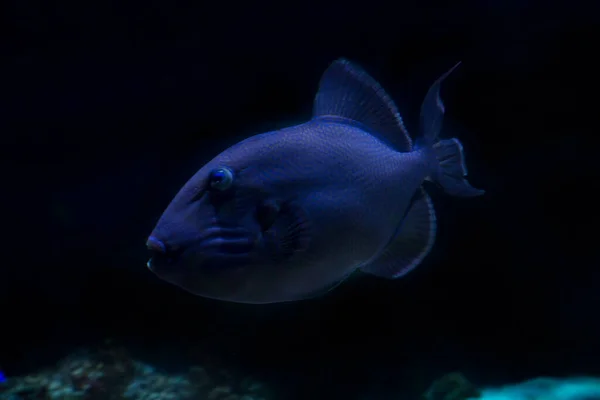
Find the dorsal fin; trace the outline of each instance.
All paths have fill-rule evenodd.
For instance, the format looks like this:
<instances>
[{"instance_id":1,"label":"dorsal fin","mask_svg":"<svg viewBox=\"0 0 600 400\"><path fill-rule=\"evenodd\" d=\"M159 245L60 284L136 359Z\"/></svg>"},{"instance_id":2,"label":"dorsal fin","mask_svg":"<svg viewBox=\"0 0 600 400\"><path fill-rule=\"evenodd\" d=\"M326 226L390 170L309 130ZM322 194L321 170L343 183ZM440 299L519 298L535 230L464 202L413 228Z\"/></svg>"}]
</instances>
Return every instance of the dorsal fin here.
<instances>
[{"instance_id":1,"label":"dorsal fin","mask_svg":"<svg viewBox=\"0 0 600 400\"><path fill-rule=\"evenodd\" d=\"M396 106L393 101L379 84L361 68L344 59L339 59L332 63L322 76L314 103L313 117L317 118L322 117L331 117L350 120L358 123L371 133L379 136L399 151L407 152L412 150L412 141L404 125Z\"/></svg>"}]
</instances>

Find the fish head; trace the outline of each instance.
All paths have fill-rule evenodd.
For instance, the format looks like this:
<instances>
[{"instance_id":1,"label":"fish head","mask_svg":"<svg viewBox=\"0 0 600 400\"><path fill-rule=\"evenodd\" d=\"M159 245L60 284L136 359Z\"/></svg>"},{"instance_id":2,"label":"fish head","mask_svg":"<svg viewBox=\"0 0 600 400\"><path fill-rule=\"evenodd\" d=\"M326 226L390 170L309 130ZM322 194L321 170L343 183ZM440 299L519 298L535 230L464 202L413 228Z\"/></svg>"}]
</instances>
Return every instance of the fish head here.
<instances>
[{"instance_id":1,"label":"fish head","mask_svg":"<svg viewBox=\"0 0 600 400\"><path fill-rule=\"evenodd\" d=\"M183 187L168 206L145 243L152 254L147 266L162 279L179 286L197 295L235 301L252 295L252 291L263 290L264 276L273 276L270 271L293 259L295 255L306 250L310 239L309 220L281 175L270 173L278 162L274 155L249 152L252 146L248 144L226 150L199 170Z\"/></svg>"}]
</instances>

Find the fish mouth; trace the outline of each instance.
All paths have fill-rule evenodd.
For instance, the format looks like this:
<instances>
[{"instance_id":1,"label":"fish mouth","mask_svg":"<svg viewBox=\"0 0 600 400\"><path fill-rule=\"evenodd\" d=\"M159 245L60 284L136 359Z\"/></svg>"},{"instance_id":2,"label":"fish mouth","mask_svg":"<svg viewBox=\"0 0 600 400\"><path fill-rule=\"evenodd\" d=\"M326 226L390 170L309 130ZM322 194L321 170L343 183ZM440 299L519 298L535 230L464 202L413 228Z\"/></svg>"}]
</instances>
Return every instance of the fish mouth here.
<instances>
[{"instance_id":1,"label":"fish mouth","mask_svg":"<svg viewBox=\"0 0 600 400\"><path fill-rule=\"evenodd\" d=\"M180 264L192 263L196 266L221 264L226 263L234 264L248 259L255 250L260 240L260 236L242 228L216 227L211 227L202 232L196 239L176 248L167 245L151 236L148 241L148 247L153 253L146 266L154 272L175 267ZM160 247L165 251L155 251ZM164 246L157 245L157 241Z\"/></svg>"},{"instance_id":2,"label":"fish mouth","mask_svg":"<svg viewBox=\"0 0 600 400\"><path fill-rule=\"evenodd\" d=\"M154 272L165 270L169 267L171 267L176 264L182 253L182 251L174 251L170 251L165 253L158 253L154 252L146 264L148 268Z\"/></svg>"}]
</instances>

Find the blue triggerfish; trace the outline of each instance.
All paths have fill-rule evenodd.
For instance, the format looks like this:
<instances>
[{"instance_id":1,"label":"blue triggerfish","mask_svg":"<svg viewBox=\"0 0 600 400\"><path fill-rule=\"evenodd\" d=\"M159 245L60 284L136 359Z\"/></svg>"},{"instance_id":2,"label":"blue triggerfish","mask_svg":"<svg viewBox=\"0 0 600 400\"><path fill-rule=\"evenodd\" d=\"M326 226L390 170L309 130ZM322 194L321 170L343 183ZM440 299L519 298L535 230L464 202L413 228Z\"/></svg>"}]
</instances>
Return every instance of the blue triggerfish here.
<instances>
[{"instance_id":1,"label":"blue triggerfish","mask_svg":"<svg viewBox=\"0 0 600 400\"><path fill-rule=\"evenodd\" d=\"M159 277L199 296L241 303L272 303L305 299L325 294L357 270L380 277L392 279L402 277L421 263L433 245L436 231L436 219L432 201L421 185L426 180L436 183L449 195L467 197L482 195L483 191L472 187L465 179L466 171L461 143L456 139L440 140L444 106L439 96L440 84L456 66L442 76L431 86L422 104L419 135L413 143L394 103L379 84L361 68L341 58L331 64L322 76L315 99L312 118L306 123L253 136L228 148L197 171L172 200L148 238L147 245L152 254L147 266Z\"/></svg>"}]
</instances>

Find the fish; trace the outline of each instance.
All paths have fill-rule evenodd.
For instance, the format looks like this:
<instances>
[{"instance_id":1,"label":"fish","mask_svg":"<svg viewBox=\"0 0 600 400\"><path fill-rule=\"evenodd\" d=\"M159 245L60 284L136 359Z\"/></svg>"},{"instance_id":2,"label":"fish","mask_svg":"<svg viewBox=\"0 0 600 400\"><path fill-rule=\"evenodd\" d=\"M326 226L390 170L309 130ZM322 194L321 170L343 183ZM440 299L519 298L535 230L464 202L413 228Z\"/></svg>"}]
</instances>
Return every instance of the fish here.
<instances>
[{"instance_id":1,"label":"fish","mask_svg":"<svg viewBox=\"0 0 600 400\"><path fill-rule=\"evenodd\" d=\"M432 200L424 189L425 180L437 184L448 195L462 197L480 196L485 192L469 185L462 143L457 138L439 139L445 109L439 93L442 82L460 63L438 78L429 89L421 105L419 134L413 142L394 103L378 82L357 64L342 58L330 64L319 81L311 118L304 123L252 136L229 147L199 169L177 193L158 220L146 243L151 255L147 267L161 279L201 297L240 303L263 304L296 301L319 297L329 292L357 271L387 279L403 277L421 263L433 246L436 234L436 216Z\"/></svg>"}]
</instances>

